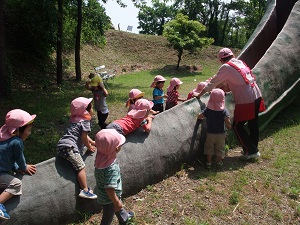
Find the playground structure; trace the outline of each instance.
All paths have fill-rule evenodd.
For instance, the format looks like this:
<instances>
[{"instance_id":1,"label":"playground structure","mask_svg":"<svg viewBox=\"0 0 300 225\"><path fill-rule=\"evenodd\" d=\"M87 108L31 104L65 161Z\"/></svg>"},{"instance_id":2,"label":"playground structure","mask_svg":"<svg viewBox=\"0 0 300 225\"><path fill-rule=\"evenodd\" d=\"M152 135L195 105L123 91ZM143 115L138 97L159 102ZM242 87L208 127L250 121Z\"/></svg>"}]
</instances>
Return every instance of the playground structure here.
<instances>
[{"instance_id":1,"label":"playground structure","mask_svg":"<svg viewBox=\"0 0 300 225\"><path fill-rule=\"evenodd\" d=\"M204 128L200 122L196 120L197 115L207 99L201 98L202 102L195 99L190 100L156 116L149 135L138 130L127 136L127 140L118 156L118 160L120 164L124 186L124 197L134 194L149 185L159 182L167 176L172 175L179 170L182 163L192 161L199 152L202 142ZM249 64L257 78L257 82L261 89L267 105L267 111L260 115L260 127L263 129L277 113L295 99L300 94L300 44L299 40L300 30L300 2L296 0L269 0L268 10L239 57ZM96 213L100 211L100 205L95 201L78 198L79 187L77 183L75 172L71 169L71 165L66 165L64 160L58 157L37 164L38 173L31 177L18 175L23 183L23 195L11 199L7 202L6 207L11 217L10 221L4 221L0 224L28 224L32 225L39 224L64 224L76 221L81 217L79 212L84 213ZM85 160L87 167L87 179L92 188L95 189L94 171L93 164L95 155L91 156L87 155ZM229 99L226 103L231 113L234 107L233 101Z\"/></svg>"}]
</instances>

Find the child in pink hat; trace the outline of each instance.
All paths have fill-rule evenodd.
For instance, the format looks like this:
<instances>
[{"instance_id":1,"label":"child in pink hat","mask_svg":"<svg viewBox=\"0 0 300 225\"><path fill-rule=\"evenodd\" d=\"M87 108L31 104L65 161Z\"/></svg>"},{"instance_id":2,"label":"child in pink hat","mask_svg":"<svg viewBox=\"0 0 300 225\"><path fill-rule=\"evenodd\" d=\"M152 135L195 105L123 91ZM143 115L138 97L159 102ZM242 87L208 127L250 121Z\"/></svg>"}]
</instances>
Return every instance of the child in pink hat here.
<instances>
[{"instance_id":1,"label":"child in pink hat","mask_svg":"<svg viewBox=\"0 0 300 225\"><path fill-rule=\"evenodd\" d=\"M202 91L205 87L207 84L206 82L202 82L198 83L197 87L191 91L188 95L187 99L185 100L188 100L194 97L197 97Z\"/></svg>"},{"instance_id":2,"label":"child in pink hat","mask_svg":"<svg viewBox=\"0 0 300 225\"><path fill-rule=\"evenodd\" d=\"M225 138L224 121L227 128L230 129L231 127L228 110L225 107L225 94L223 90L216 88L211 91L209 100L206 108L198 115L198 119L202 119L206 118L207 128L206 140L204 147L204 153L207 157L206 167L210 170L212 163L212 156L216 154L216 162L218 167L221 167L223 164L222 159L225 155L224 147L225 149Z\"/></svg>"},{"instance_id":3,"label":"child in pink hat","mask_svg":"<svg viewBox=\"0 0 300 225\"><path fill-rule=\"evenodd\" d=\"M97 112L98 124L101 128L101 129L105 129L107 125L105 121L106 121L107 118L109 113L108 106L106 102L106 97L108 96L108 92L103 83L102 79L99 75L94 73L90 73L89 77L91 80L86 82L85 87L88 90L92 91L95 108Z\"/></svg>"},{"instance_id":4,"label":"child in pink hat","mask_svg":"<svg viewBox=\"0 0 300 225\"><path fill-rule=\"evenodd\" d=\"M128 107L128 113L132 108L133 110L135 106L135 102L139 99L143 98L145 93L140 91L139 89L131 89L128 95L129 95L129 97L126 103L126 107Z\"/></svg>"},{"instance_id":5,"label":"child in pink hat","mask_svg":"<svg viewBox=\"0 0 300 225\"><path fill-rule=\"evenodd\" d=\"M185 101L185 99L179 97L179 93L178 90L183 82L178 78L173 78L170 80L170 84L167 89L167 93L166 110L167 110L177 105L178 103L178 101Z\"/></svg>"},{"instance_id":6,"label":"child in pink hat","mask_svg":"<svg viewBox=\"0 0 300 225\"><path fill-rule=\"evenodd\" d=\"M97 190L99 194L98 202L99 202L103 209L101 224L107 225L111 224L114 216L115 214L120 224L127 224L134 216L134 212L127 212L124 208L121 200L122 190L122 182L120 168L116 158L118 153L125 142L125 137L113 129L105 129L97 132L95 139L97 148L97 152L95 160L95 175Z\"/></svg>"},{"instance_id":7,"label":"child in pink hat","mask_svg":"<svg viewBox=\"0 0 300 225\"><path fill-rule=\"evenodd\" d=\"M140 127L146 132L149 133L151 129L152 121L154 117L153 115L150 115L150 111L153 106L153 102L149 101L145 99L140 99L135 102L135 108L128 112L126 116L118 120L116 120L111 123L107 126L107 129L113 129L117 130L120 134L125 135L126 135L134 131Z\"/></svg>"},{"instance_id":8,"label":"child in pink hat","mask_svg":"<svg viewBox=\"0 0 300 225\"><path fill-rule=\"evenodd\" d=\"M164 98L167 98L168 96L164 94L164 92L162 88L164 87L164 84L166 80L162 75L156 75L150 87L154 88L153 91L153 98L152 103L153 101L154 105L152 109L155 111L162 112L164 111Z\"/></svg>"},{"instance_id":9,"label":"child in pink hat","mask_svg":"<svg viewBox=\"0 0 300 225\"><path fill-rule=\"evenodd\" d=\"M28 173L26 174L32 175L36 173L36 166L34 165L27 164L24 155L24 145L23 143L27 138L30 135L34 120L37 115L31 115L25 111L18 109L10 110L6 115L5 123L0 129L0 189L4 190L0 195L0 218L5 219L11 219L5 208L4 203L11 198L16 195L22 195L22 182L17 178L13 176L11 172L20 172L23 174Z\"/></svg>"},{"instance_id":10,"label":"child in pink hat","mask_svg":"<svg viewBox=\"0 0 300 225\"><path fill-rule=\"evenodd\" d=\"M71 113L69 126L66 131L62 138L58 141L57 147L58 155L64 158L69 161L77 172L77 177L81 190L79 194L79 197L91 199L95 199L98 197L93 192L87 185L86 176L85 164L82 158L84 147L85 146L89 152L95 152L96 150L95 142L90 138L88 134L91 130L90 120L91 120L93 114L92 105L92 98L78 97L72 101L70 109Z\"/></svg>"}]
</instances>

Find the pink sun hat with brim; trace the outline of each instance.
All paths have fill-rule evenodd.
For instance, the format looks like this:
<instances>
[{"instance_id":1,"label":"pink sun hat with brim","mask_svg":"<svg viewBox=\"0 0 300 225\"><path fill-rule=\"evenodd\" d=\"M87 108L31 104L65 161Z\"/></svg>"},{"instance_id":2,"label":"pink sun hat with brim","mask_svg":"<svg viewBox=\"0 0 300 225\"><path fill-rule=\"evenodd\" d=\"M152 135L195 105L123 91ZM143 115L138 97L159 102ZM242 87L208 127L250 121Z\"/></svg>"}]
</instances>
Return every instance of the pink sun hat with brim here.
<instances>
[{"instance_id":1,"label":"pink sun hat with brim","mask_svg":"<svg viewBox=\"0 0 300 225\"><path fill-rule=\"evenodd\" d=\"M144 96L145 93L140 91L139 89L131 89L131 91L129 93L129 98L132 99L136 99Z\"/></svg>"},{"instance_id":2,"label":"pink sun hat with brim","mask_svg":"<svg viewBox=\"0 0 300 225\"><path fill-rule=\"evenodd\" d=\"M0 128L0 141L4 141L14 136L13 132L20 127L24 126L33 122L33 121L36 117L36 115L31 115L27 112L23 110L19 109L15 109L10 111L6 114L5 124Z\"/></svg>"},{"instance_id":3,"label":"pink sun hat with brim","mask_svg":"<svg viewBox=\"0 0 300 225\"><path fill-rule=\"evenodd\" d=\"M159 75L155 76L154 80L150 86L152 88L154 88L155 87L157 82L163 81L167 81L166 80L162 75Z\"/></svg>"},{"instance_id":4,"label":"pink sun hat with brim","mask_svg":"<svg viewBox=\"0 0 300 225\"><path fill-rule=\"evenodd\" d=\"M103 129L97 133L95 137L95 140L97 148L97 152L94 165L97 168L106 168L112 164L115 161L116 157L116 148L124 144L126 140L126 139L123 135L119 134L115 129Z\"/></svg>"},{"instance_id":5,"label":"pink sun hat with brim","mask_svg":"<svg viewBox=\"0 0 300 225\"><path fill-rule=\"evenodd\" d=\"M85 120L91 120L91 116L87 110L86 109L88 105L92 102L93 98L77 97L79 98L75 98L71 103L70 110L71 114L70 118L70 122L74 123L81 122Z\"/></svg>"},{"instance_id":6,"label":"pink sun hat with brim","mask_svg":"<svg viewBox=\"0 0 300 225\"><path fill-rule=\"evenodd\" d=\"M147 113L147 111L151 109L153 107L154 103L151 101L146 100L148 99L140 99L135 102L135 108L131 110L127 113L128 116L134 119L141 119L145 117Z\"/></svg>"},{"instance_id":7,"label":"pink sun hat with brim","mask_svg":"<svg viewBox=\"0 0 300 225\"><path fill-rule=\"evenodd\" d=\"M173 90L175 86L180 85L183 83L179 78L172 78L170 81L170 85L168 86L167 91L169 92Z\"/></svg>"},{"instance_id":8,"label":"pink sun hat with brim","mask_svg":"<svg viewBox=\"0 0 300 225\"><path fill-rule=\"evenodd\" d=\"M218 58L221 59L226 58L230 56L233 56L233 52L228 48L224 48L220 50L218 54Z\"/></svg>"},{"instance_id":9,"label":"pink sun hat with brim","mask_svg":"<svg viewBox=\"0 0 300 225\"><path fill-rule=\"evenodd\" d=\"M207 83L208 82L200 82L200 84L199 82L196 88L196 89L193 90L193 94L197 94L196 95L202 92L202 90L206 87Z\"/></svg>"},{"instance_id":10,"label":"pink sun hat with brim","mask_svg":"<svg viewBox=\"0 0 300 225\"><path fill-rule=\"evenodd\" d=\"M216 88L211 91L209 99L207 104L207 108L208 108L215 111L220 111L224 110L225 106L225 94L223 90L218 88Z\"/></svg>"}]
</instances>

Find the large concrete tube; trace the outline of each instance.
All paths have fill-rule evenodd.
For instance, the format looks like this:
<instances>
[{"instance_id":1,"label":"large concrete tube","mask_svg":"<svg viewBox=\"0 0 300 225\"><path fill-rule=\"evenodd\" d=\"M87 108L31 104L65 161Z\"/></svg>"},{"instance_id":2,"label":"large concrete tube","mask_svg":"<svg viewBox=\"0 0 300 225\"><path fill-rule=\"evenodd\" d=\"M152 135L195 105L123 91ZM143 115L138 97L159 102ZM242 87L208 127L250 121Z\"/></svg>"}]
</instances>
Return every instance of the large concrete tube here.
<instances>
[{"instance_id":1,"label":"large concrete tube","mask_svg":"<svg viewBox=\"0 0 300 225\"><path fill-rule=\"evenodd\" d=\"M124 195L127 196L135 193L149 185L160 181L167 176L173 174L180 169L182 163L192 160L199 154L199 148L203 143L201 133L206 129L195 119L203 104L195 98L156 116L153 122L153 129L148 135L138 130L132 134L127 136L127 141L118 155L118 159L121 167L124 187ZM274 115L299 94L300 61L299 57L299 39L300 29L299 16L300 6L299 1L289 0L288 5L286 0L274 0L269 3L267 12L255 33L246 46L240 57L247 62L251 62L268 107L267 111L259 116L264 127ZM59 157L48 160L37 165L37 174L31 177L27 176L20 177L23 183L23 195L10 199L5 205L12 219L8 221L0 221L4 224L28 224L32 225L39 224L50 225L69 223L76 221L80 218L81 213L95 213L101 210L96 200L89 200L78 198L79 189L75 173L69 164ZM94 167L94 155L86 158L88 184L95 190ZM233 101L228 101L227 106L232 113L234 106ZM279 32L272 29L281 26L278 24L285 24ZM272 41L266 43L267 37L272 33ZM264 51L259 51L259 47L265 47ZM278 9L282 5L289 6ZM279 11L282 17L278 17ZM283 23L280 18L284 19Z\"/></svg>"}]
</instances>

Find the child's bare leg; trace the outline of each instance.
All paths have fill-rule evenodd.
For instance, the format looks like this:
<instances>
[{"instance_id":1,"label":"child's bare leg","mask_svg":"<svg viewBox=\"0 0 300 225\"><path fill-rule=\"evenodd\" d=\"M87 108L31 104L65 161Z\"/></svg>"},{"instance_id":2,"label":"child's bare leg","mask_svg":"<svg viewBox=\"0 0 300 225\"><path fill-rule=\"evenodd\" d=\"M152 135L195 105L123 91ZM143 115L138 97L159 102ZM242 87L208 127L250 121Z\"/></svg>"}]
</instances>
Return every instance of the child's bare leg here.
<instances>
[{"instance_id":1,"label":"child's bare leg","mask_svg":"<svg viewBox=\"0 0 300 225\"><path fill-rule=\"evenodd\" d=\"M14 196L14 195L5 191L3 191L0 196L0 204L4 204L5 202Z\"/></svg>"},{"instance_id":2,"label":"child's bare leg","mask_svg":"<svg viewBox=\"0 0 300 225\"><path fill-rule=\"evenodd\" d=\"M216 158L217 163L221 163L222 161L222 157L221 156L217 156L217 160Z\"/></svg>"},{"instance_id":3,"label":"child's bare leg","mask_svg":"<svg viewBox=\"0 0 300 225\"><path fill-rule=\"evenodd\" d=\"M85 168L84 168L78 172L77 178L81 189L83 190L88 191L87 183L86 172Z\"/></svg>"}]
</instances>

